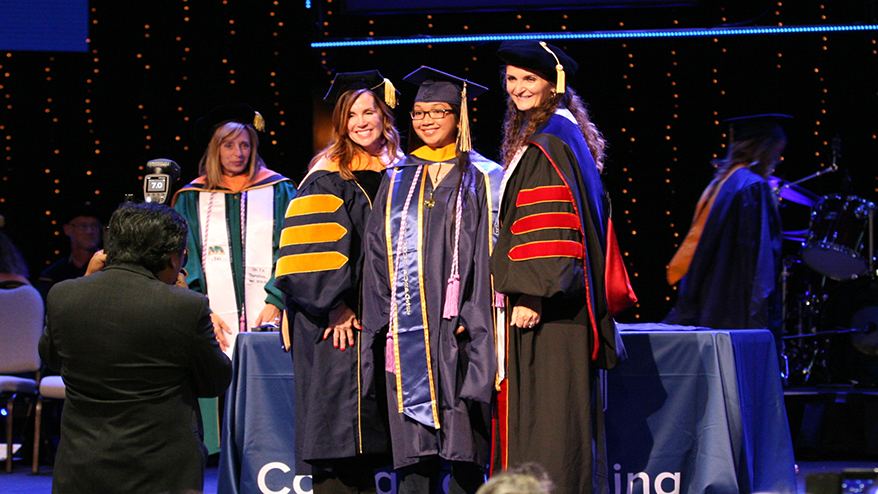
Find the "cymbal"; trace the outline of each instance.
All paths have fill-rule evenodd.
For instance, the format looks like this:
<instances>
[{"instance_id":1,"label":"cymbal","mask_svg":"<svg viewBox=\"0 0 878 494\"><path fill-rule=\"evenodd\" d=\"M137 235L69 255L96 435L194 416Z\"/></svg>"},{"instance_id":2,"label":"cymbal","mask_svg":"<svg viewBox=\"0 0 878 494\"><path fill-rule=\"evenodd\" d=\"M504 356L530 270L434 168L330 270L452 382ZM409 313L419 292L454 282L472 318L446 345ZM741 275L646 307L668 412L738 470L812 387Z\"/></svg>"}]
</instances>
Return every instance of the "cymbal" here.
<instances>
[{"instance_id":1,"label":"cymbal","mask_svg":"<svg viewBox=\"0 0 878 494\"><path fill-rule=\"evenodd\" d=\"M799 185L793 184L787 181L774 176L769 176L769 183L775 191L779 191L779 197L783 200L811 207L815 206L820 200L819 196Z\"/></svg>"},{"instance_id":2,"label":"cymbal","mask_svg":"<svg viewBox=\"0 0 878 494\"><path fill-rule=\"evenodd\" d=\"M805 242L809 233L808 229L803 230L784 231L781 235L783 239L798 242Z\"/></svg>"}]
</instances>

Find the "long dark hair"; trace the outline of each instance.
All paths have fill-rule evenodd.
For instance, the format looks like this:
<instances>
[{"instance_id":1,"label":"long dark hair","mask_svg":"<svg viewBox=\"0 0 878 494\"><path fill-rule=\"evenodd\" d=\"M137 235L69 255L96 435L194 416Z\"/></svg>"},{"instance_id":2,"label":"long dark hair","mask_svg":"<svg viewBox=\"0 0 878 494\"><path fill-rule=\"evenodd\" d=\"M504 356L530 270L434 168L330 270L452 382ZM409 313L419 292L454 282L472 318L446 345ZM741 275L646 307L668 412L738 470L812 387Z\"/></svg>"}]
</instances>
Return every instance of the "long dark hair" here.
<instances>
[{"instance_id":1,"label":"long dark hair","mask_svg":"<svg viewBox=\"0 0 878 494\"><path fill-rule=\"evenodd\" d=\"M591 121L586 106L576 92L571 87L567 86L564 93L559 94L552 91L551 97L546 99L537 107L530 112L530 118L523 112L518 110L511 98L507 94L507 108L504 123L504 136L501 146L501 154L504 168L508 167L517 151L534 133L537 129L551 118L558 107L568 109L573 115L593 157L598 170L602 171L604 167L605 151L607 144L601 133Z\"/></svg>"},{"instance_id":2,"label":"long dark hair","mask_svg":"<svg viewBox=\"0 0 878 494\"><path fill-rule=\"evenodd\" d=\"M780 160L783 151L786 144L786 136L780 126L775 127L755 137L732 142L729 146L726 156L722 159L712 162L717 167L715 178L722 178L737 164L748 164L751 171L767 178Z\"/></svg>"}]
</instances>

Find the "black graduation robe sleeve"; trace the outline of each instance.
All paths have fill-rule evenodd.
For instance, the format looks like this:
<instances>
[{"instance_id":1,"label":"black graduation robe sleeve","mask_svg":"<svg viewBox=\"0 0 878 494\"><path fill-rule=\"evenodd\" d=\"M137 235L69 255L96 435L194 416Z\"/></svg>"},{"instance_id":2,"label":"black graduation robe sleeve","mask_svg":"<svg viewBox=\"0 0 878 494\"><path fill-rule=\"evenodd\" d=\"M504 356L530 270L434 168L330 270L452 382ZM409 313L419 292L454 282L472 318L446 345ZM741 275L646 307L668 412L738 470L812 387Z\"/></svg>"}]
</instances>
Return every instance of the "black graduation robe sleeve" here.
<instances>
[{"instance_id":1,"label":"black graduation robe sleeve","mask_svg":"<svg viewBox=\"0 0 878 494\"><path fill-rule=\"evenodd\" d=\"M343 301L356 312L359 306L358 295L360 266L361 238L355 223L370 209L369 198L352 184L340 184L336 173L310 179L295 198L290 202L285 215L280 251L276 269L276 285L284 293L286 303L293 302L303 311L315 317L324 317Z\"/></svg>"},{"instance_id":2,"label":"black graduation robe sleeve","mask_svg":"<svg viewBox=\"0 0 878 494\"><path fill-rule=\"evenodd\" d=\"M519 161L517 172L507 182L500 214L501 230L491 261L496 291L509 295L520 294L549 298L559 294L574 295L584 290L583 256L584 252L580 221L568 188L541 150L535 146L530 146Z\"/></svg>"},{"instance_id":3,"label":"black graduation robe sleeve","mask_svg":"<svg viewBox=\"0 0 878 494\"><path fill-rule=\"evenodd\" d=\"M363 310L362 321L363 331L374 334L380 331L389 324L390 298L389 270L385 232L386 205L388 196L389 184L389 174L385 174L374 202L374 207L366 223L364 246L365 255L363 281Z\"/></svg>"},{"instance_id":4,"label":"black graduation robe sleeve","mask_svg":"<svg viewBox=\"0 0 878 494\"><path fill-rule=\"evenodd\" d=\"M475 202L477 219L471 246L461 247L461 251L472 252L471 261L464 266L466 259L461 259L462 270L473 270L466 291L461 293L461 304L458 323L467 329L466 337L470 339L466 374L459 393L460 398L473 400L483 403L491 403L494 393L494 385L497 368L496 352L494 338L494 324L492 312L493 295L490 278L489 263L493 230L490 211L486 183L481 173L471 173L476 194L466 198Z\"/></svg>"}]
</instances>

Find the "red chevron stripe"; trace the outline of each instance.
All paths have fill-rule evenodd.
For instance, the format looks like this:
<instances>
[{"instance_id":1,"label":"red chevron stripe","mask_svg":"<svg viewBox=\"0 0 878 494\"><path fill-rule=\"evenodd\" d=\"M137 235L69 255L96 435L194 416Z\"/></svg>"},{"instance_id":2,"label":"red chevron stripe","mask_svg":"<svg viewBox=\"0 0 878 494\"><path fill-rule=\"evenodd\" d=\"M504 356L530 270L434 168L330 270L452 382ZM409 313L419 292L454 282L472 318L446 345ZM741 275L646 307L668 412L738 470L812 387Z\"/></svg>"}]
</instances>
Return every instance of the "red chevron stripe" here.
<instances>
[{"instance_id":1,"label":"red chevron stripe","mask_svg":"<svg viewBox=\"0 0 878 494\"><path fill-rule=\"evenodd\" d=\"M557 241L547 241L531 242L515 246L509 252L508 257L513 261L523 261L535 259L555 257L564 257L583 258L583 246L580 242L566 241Z\"/></svg>"},{"instance_id":2,"label":"red chevron stripe","mask_svg":"<svg viewBox=\"0 0 878 494\"><path fill-rule=\"evenodd\" d=\"M579 218L575 215L571 213L546 213L531 215L521 218L514 222L511 228L511 232L516 235L520 235L538 230L556 228L580 230Z\"/></svg>"},{"instance_id":3,"label":"red chevron stripe","mask_svg":"<svg viewBox=\"0 0 878 494\"><path fill-rule=\"evenodd\" d=\"M550 186L521 190L518 195L516 201L516 206L519 207L545 202L572 202L570 192L567 187L563 186Z\"/></svg>"}]
</instances>

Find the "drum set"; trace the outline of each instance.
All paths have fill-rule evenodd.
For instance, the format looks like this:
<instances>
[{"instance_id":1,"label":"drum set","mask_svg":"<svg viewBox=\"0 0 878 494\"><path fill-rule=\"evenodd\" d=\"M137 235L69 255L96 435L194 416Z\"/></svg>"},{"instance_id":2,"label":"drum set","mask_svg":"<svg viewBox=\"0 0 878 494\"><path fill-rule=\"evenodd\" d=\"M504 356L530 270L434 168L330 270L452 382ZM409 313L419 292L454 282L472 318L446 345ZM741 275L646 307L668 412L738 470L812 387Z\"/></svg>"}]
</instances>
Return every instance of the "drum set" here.
<instances>
[{"instance_id":1,"label":"drum set","mask_svg":"<svg viewBox=\"0 0 878 494\"><path fill-rule=\"evenodd\" d=\"M795 182L771 181L781 200L811 207L809 227L805 230L783 232L785 237L797 251L784 258L781 282L781 295L783 299L784 339L783 361L785 366L784 379L791 386L849 385L869 387L878 385L878 277L876 273L874 220L878 208L874 203L855 195L833 194L820 197L801 187L799 183L836 169L832 167Z\"/></svg>"}]
</instances>

